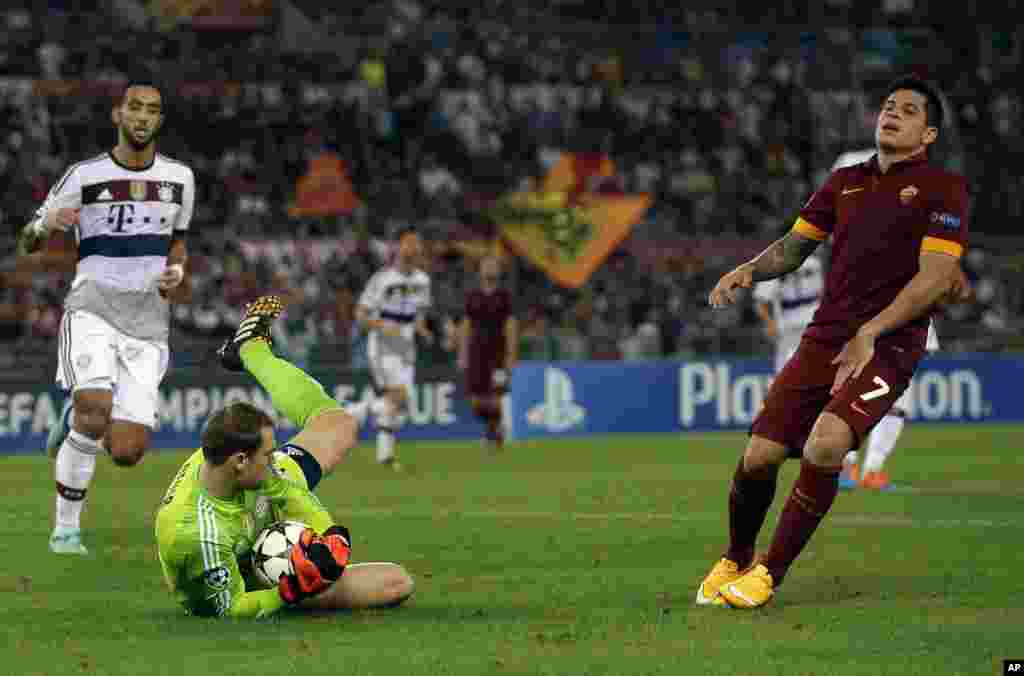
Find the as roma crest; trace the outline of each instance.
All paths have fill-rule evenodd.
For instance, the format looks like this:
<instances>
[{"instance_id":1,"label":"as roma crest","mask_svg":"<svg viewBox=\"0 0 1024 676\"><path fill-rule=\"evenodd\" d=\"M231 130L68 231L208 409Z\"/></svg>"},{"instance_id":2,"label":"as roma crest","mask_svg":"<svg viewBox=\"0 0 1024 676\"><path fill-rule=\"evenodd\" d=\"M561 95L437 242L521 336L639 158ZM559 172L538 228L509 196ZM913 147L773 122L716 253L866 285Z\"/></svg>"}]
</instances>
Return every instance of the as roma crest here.
<instances>
[{"instance_id":1,"label":"as roma crest","mask_svg":"<svg viewBox=\"0 0 1024 676\"><path fill-rule=\"evenodd\" d=\"M135 201L145 201L147 194L147 185L145 181L130 181L129 190L131 199Z\"/></svg>"},{"instance_id":2,"label":"as roma crest","mask_svg":"<svg viewBox=\"0 0 1024 676\"><path fill-rule=\"evenodd\" d=\"M904 188L899 192L899 199L903 205L908 205L919 193L919 189L915 186L911 185Z\"/></svg>"}]
</instances>

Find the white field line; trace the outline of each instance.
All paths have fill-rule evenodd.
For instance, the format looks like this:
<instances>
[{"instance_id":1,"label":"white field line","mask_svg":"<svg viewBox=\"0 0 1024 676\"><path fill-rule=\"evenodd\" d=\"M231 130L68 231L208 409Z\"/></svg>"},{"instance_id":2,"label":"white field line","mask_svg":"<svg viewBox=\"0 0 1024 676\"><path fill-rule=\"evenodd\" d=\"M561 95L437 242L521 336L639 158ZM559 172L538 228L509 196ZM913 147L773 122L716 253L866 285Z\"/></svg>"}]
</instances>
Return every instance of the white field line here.
<instances>
[{"instance_id":1,"label":"white field line","mask_svg":"<svg viewBox=\"0 0 1024 676\"><path fill-rule=\"evenodd\" d=\"M466 511L443 509L431 513L420 510L357 509L344 513L349 517L365 517L455 519L462 518L508 520L545 520L618 521L686 523L726 521L725 512L700 512L678 513L652 512L577 512L482 510ZM1005 513L994 515L1001 518L934 519L893 515L838 515L826 518L826 522L840 526L901 527L950 528L1024 528L1024 523L1018 514Z\"/></svg>"}]
</instances>

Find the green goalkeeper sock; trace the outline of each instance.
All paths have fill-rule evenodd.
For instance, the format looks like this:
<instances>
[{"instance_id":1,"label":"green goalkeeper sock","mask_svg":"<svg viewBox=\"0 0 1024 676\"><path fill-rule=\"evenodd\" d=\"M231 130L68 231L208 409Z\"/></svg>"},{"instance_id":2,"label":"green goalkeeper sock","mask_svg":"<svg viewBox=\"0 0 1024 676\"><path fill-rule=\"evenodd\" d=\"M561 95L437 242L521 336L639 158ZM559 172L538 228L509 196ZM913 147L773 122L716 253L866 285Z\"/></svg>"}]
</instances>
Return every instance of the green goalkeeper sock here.
<instances>
[{"instance_id":1,"label":"green goalkeeper sock","mask_svg":"<svg viewBox=\"0 0 1024 676\"><path fill-rule=\"evenodd\" d=\"M339 409L339 404L326 393L322 385L303 371L289 362L274 355L268 343L262 340L250 340L241 346L240 353L241 359L246 369L269 394L276 410L282 414L297 427L303 428L307 421L326 410Z\"/></svg>"}]
</instances>

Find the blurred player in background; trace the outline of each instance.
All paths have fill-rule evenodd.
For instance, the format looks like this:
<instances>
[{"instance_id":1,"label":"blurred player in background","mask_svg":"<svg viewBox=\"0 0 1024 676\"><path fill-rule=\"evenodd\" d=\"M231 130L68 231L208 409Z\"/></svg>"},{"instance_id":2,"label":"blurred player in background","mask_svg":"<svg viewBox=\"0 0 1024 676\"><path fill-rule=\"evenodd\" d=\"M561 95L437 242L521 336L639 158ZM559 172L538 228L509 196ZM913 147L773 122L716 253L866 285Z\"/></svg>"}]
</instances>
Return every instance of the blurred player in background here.
<instances>
[{"instance_id":1,"label":"blurred player in background","mask_svg":"<svg viewBox=\"0 0 1024 676\"><path fill-rule=\"evenodd\" d=\"M823 294L825 281L823 264L819 256L812 255L796 270L782 277L758 283L754 290L755 308L764 325L766 336L775 342L775 356L774 367L777 374L798 348L803 332L811 322Z\"/></svg>"},{"instance_id":2,"label":"blurred player in background","mask_svg":"<svg viewBox=\"0 0 1024 676\"><path fill-rule=\"evenodd\" d=\"M416 335L431 343L434 336L427 326L425 314L431 304L430 277L416 266L423 246L420 236L414 228L404 228L397 235L397 255L394 265L382 268L370 278L359 300L356 311L356 319L369 333L367 352L372 376L379 396L371 408L376 417L377 435L377 461L400 469L395 452L395 434L405 420L405 412L415 379L416 349Z\"/></svg>"},{"instance_id":3,"label":"blurred player in background","mask_svg":"<svg viewBox=\"0 0 1024 676\"><path fill-rule=\"evenodd\" d=\"M80 517L98 455L104 448L119 467L138 464L149 444L149 435L157 420L158 387L168 367L169 300L179 300L187 257L186 236L192 215L195 189L192 169L156 152L155 141L164 121L162 94L157 87L142 83L129 85L111 113L119 138L113 150L71 166L55 185L21 236L23 269L45 269L54 264L49 238L59 232L78 246L67 246L58 264L77 271L65 302L60 334L56 381L72 395L70 405L53 431L48 446L56 451L56 518L49 549L56 553L87 554L81 538Z\"/></svg>"},{"instance_id":4,"label":"blurred player in background","mask_svg":"<svg viewBox=\"0 0 1024 676\"><path fill-rule=\"evenodd\" d=\"M890 481L887 473L883 471L884 464L893 451L905 426L909 398L912 394L909 386L869 434L862 468L858 464L858 454L856 450L850 451L844 459L839 483L840 489L851 490L860 487L876 490L885 490L890 488ZM934 322L930 322L925 350L930 353L936 351L940 348Z\"/></svg>"},{"instance_id":5,"label":"blurred player in background","mask_svg":"<svg viewBox=\"0 0 1024 676\"><path fill-rule=\"evenodd\" d=\"M155 522L159 559L166 582L188 614L197 616L264 617L288 606L325 610L399 605L413 593L413 580L402 567L391 563L349 564L352 542L347 528L337 524L313 493L322 478L341 461L357 440L357 418L342 410L321 385L297 367L273 354L271 347L270 327L283 308L280 299L265 295L249 305L234 337L218 351L224 367L234 371L248 371L269 394L275 408L302 431L280 447L275 444L272 418L249 403L235 403L212 415L203 430L202 445L180 468L165 495ZM247 556L256 537L268 526L280 520L294 520L308 525L300 541L293 546L290 558L295 573L280 577L276 588L267 589L256 581Z\"/></svg>"},{"instance_id":6,"label":"blurred player in background","mask_svg":"<svg viewBox=\"0 0 1024 676\"><path fill-rule=\"evenodd\" d=\"M939 301L963 291L958 286L959 261L968 238L966 179L928 163L928 148L937 140L943 113L936 90L920 80L908 78L891 84L876 119L876 155L862 164L836 170L804 206L792 230L753 259L723 276L708 297L714 308L735 302L740 290L796 270L830 234L834 241L824 297L797 351L774 380L751 430L751 437L735 471L729 497L729 547L698 588L696 603L753 609L767 604L835 501L842 460L886 414L908 385L924 353L930 313ZM755 543L775 494L778 470L786 457L801 457L800 473L780 515L772 542L765 556L754 559Z\"/></svg>"},{"instance_id":7,"label":"blurred player in background","mask_svg":"<svg viewBox=\"0 0 1024 676\"><path fill-rule=\"evenodd\" d=\"M486 426L486 441L495 447L503 445L503 400L511 371L518 358L518 323L512 312L512 296L506 289L500 288L501 264L496 257L485 257L480 264L480 288L468 292L465 303L465 315L460 326L457 364L465 374L467 391L472 409Z\"/></svg>"}]
</instances>

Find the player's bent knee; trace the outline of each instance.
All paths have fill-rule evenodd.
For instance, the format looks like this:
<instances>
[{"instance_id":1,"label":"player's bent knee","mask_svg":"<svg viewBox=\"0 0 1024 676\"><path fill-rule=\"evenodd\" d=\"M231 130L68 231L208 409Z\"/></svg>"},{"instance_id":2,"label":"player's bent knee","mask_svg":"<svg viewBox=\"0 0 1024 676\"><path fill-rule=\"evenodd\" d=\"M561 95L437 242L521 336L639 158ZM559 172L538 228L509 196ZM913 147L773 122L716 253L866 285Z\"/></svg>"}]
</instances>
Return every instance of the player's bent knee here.
<instances>
[{"instance_id":1,"label":"player's bent knee","mask_svg":"<svg viewBox=\"0 0 1024 676\"><path fill-rule=\"evenodd\" d=\"M823 413L816 422L805 445L804 452L804 457L815 464L822 465L837 465L841 463L843 458L857 443L856 436L850 426L836 415L829 413Z\"/></svg>"},{"instance_id":2,"label":"player's bent knee","mask_svg":"<svg viewBox=\"0 0 1024 676\"><path fill-rule=\"evenodd\" d=\"M150 429L145 425L131 421L123 420L114 420L107 433L106 444L114 463L123 467L130 467L140 463L149 445Z\"/></svg>"},{"instance_id":3,"label":"player's bent knee","mask_svg":"<svg viewBox=\"0 0 1024 676\"><path fill-rule=\"evenodd\" d=\"M748 472L756 472L760 470L776 467L784 462L787 456L787 446L757 435L751 437L744 454L744 469Z\"/></svg>"},{"instance_id":4,"label":"player's bent knee","mask_svg":"<svg viewBox=\"0 0 1024 676\"><path fill-rule=\"evenodd\" d=\"M307 450L319 464L323 473L327 474L337 465L344 460L349 450L356 445L358 438L358 421L350 414L340 409L323 412L309 423L306 428L291 441L297 445Z\"/></svg>"},{"instance_id":5,"label":"player's bent knee","mask_svg":"<svg viewBox=\"0 0 1024 676\"><path fill-rule=\"evenodd\" d=\"M136 445L113 445L110 449L111 460L117 465L121 467L131 467L136 465L141 462L145 454L145 447L141 447Z\"/></svg>"},{"instance_id":6,"label":"player's bent knee","mask_svg":"<svg viewBox=\"0 0 1024 676\"><path fill-rule=\"evenodd\" d=\"M112 405L112 393L108 390L97 389L95 390L80 390L75 392L73 396L73 406L74 410L73 425L75 430L94 439L99 439L104 436L111 423Z\"/></svg>"}]
</instances>

